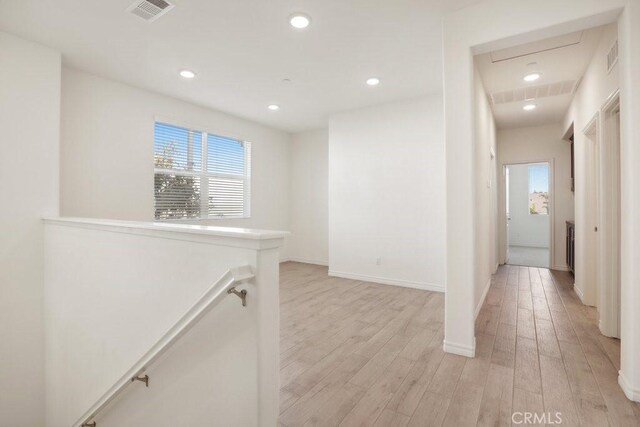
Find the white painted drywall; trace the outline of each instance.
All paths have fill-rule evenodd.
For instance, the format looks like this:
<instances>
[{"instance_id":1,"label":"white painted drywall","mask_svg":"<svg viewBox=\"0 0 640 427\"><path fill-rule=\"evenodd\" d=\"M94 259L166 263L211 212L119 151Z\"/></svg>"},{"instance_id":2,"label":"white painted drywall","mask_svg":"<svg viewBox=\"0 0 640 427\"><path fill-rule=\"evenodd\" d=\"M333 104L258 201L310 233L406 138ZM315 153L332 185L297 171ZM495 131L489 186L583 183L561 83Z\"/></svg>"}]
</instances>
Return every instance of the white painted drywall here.
<instances>
[{"instance_id":1,"label":"white painted drywall","mask_svg":"<svg viewBox=\"0 0 640 427\"><path fill-rule=\"evenodd\" d=\"M589 198L589 193L593 191L593 186L589 184L589 145L593 143L585 136L584 131L586 127L595 115L599 113L602 106L610 95L619 88L618 69L617 65L607 74L607 53L617 36L617 25L613 23L605 27L601 40L589 65L586 70L581 84L575 95L563 122L563 129L567 129L573 124L574 133L575 179L575 224L576 230L575 253L575 285L579 289L585 303L595 306L597 301L596 278L597 237L594 229L597 220L594 210L590 207Z\"/></svg>"},{"instance_id":2,"label":"white painted drywall","mask_svg":"<svg viewBox=\"0 0 640 427\"><path fill-rule=\"evenodd\" d=\"M153 134L155 117L179 124L195 127L214 133L252 142L251 218L243 219L197 221L209 225L285 230L289 229L289 175L290 137L287 133L220 112L200 107L172 98L129 86L65 67L62 80L61 197L61 213L66 216L73 216L131 220L153 220Z\"/></svg>"},{"instance_id":3,"label":"white painted drywall","mask_svg":"<svg viewBox=\"0 0 640 427\"><path fill-rule=\"evenodd\" d=\"M510 246L523 246L530 247L549 248L549 232L550 220L549 215L531 215L529 211L529 165L525 164L509 166L509 212L510 216L508 242Z\"/></svg>"},{"instance_id":4,"label":"white painted drywall","mask_svg":"<svg viewBox=\"0 0 640 427\"><path fill-rule=\"evenodd\" d=\"M640 402L640 366L637 362L637 358L640 353L640 299L640 266L640 222L637 217L640 210L640 190L638 186L640 182L640 145L636 142L640 141L640 75L640 4L636 1L629 1L618 22L619 46L620 50L619 71L621 98L621 312L621 369L619 373L619 382L628 398Z\"/></svg>"},{"instance_id":5,"label":"white painted drywall","mask_svg":"<svg viewBox=\"0 0 640 427\"><path fill-rule=\"evenodd\" d=\"M554 215L554 235L552 268L566 271L566 220L574 220L574 195L571 189L571 158L571 150L569 141L563 140L563 131L560 123L548 125L509 129L500 129L497 134L498 144L498 158L500 165L515 163L532 162L545 160L552 161L553 166L552 207ZM505 219L505 203L504 194L501 194L499 220L501 246L500 250L501 262L504 262L506 253ZM537 244L542 246L542 239L546 239L543 244L548 245L548 234L541 233L536 240L530 238L525 240L518 240L513 230L513 217L511 223L511 237L516 237L516 244L527 246ZM540 222L545 218L528 218ZM505 190L501 187L501 193Z\"/></svg>"},{"instance_id":6,"label":"white painted drywall","mask_svg":"<svg viewBox=\"0 0 640 427\"><path fill-rule=\"evenodd\" d=\"M3 207L0 211L0 424L15 427L43 426L44 422L44 389L43 246L42 215L57 215L59 203L59 142L61 57L59 53L40 45L0 32L0 151L0 192Z\"/></svg>"},{"instance_id":7,"label":"white painted drywall","mask_svg":"<svg viewBox=\"0 0 640 427\"><path fill-rule=\"evenodd\" d=\"M234 295L226 297L192 330L155 364L149 366L150 388L136 383L97 419L100 426L151 425L165 426L194 425L209 420L225 426L270 426L276 423L278 408L278 247L282 242L282 237L258 237L239 229L236 236L210 234L207 230L155 229L133 223L111 224L48 220L45 231L46 277L47 395L47 427L71 426L134 365L228 269L249 264L257 277L248 284L238 285L249 291L245 308Z\"/></svg>"},{"instance_id":8,"label":"white painted drywall","mask_svg":"<svg viewBox=\"0 0 640 427\"><path fill-rule=\"evenodd\" d=\"M444 279L444 147L442 137L442 96L435 95L427 98L398 102L337 114L330 118L329 133L329 264L330 274L381 282L441 290Z\"/></svg>"},{"instance_id":9,"label":"white painted drywall","mask_svg":"<svg viewBox=\"0 0 640 427\"><path fill-rule=\"evenodd\" d=\"M328 129L321 129L292 135L291 154L291 170L290 197L291 209L290 213L291 227L291 235L289 239L289 259L297 261L323 265L328 265Z\"/></svg>"},{"instance_id":10,"label":"white painted drywall","mask_svg":"<svg viewBox=\"0 0 640 427\"><path fill-rule=\"evenodd\" d=\"M485 242L486 250L477 252L475 258L475 268L479 278L475 283L474 290L474 304L476 317L479 312L491 281L491 276L497 268L497 188L496 127L493 115L479 72L474 69L475 94L474 98L475 108L475 153L474 158L476 175L474 180L476 213L475 224L476 241Z\"/></svg>"}]
</instances>

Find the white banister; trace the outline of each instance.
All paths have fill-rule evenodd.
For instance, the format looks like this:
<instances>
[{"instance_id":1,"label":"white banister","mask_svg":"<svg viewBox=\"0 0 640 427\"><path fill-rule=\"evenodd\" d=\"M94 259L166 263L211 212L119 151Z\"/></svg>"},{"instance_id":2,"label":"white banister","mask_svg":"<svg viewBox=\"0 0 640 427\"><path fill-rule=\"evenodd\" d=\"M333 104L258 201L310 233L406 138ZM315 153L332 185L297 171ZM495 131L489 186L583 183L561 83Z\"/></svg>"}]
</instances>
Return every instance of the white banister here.
<instances>
[{"instance_id":1,"label":"white banister","mask_svg":"<svg viewBox=\"0 0 640 427\"><path fill-rule=\"evenodd\" d=\"M254 277L251 267L247 265L228 270L222 277L207 290L204 294L132 367L106 392L88 409L74 425L76 427L89 424L92 419L132 382L132 378L138 377L146 371L148 367L170 348L178 339L186 333L208 312L227 295L229 290L235 286L248 281Z\"/></svg>"}]
</instances>

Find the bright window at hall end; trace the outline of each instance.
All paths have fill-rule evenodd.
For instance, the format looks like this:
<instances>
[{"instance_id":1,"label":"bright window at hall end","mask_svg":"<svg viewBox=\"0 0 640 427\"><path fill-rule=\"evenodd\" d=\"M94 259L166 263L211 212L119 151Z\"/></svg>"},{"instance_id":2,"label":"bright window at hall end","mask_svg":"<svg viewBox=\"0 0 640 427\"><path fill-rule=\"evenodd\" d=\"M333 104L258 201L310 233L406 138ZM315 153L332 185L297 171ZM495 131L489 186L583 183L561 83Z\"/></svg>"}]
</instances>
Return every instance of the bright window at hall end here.
<instances>
[{"instance_id":1,"label":"bright window at hall end","mask_svg":"<svg viewBox=\"0 0 640 427\"><path fill-rule=\"evenodd\" d=\"M537 164L528 166L529 182L529 213L532 215L549 215L549 168L548 164Z\"/></svg>"}]
</instances>

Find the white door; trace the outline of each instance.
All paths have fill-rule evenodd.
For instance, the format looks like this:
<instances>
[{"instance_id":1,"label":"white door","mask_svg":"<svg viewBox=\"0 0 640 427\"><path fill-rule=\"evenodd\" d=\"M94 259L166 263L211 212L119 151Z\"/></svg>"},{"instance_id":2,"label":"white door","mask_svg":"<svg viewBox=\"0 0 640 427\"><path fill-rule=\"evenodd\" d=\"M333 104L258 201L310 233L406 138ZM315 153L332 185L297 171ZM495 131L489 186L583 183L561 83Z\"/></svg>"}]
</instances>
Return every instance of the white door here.
<instances>
[{"instance_id":1,"label":"white door","mask_svg":"<svg viewBox=\"0 0 640 427\"><path fill-rule=\"evenodd\" d=\"M509 264L509 226L511 218L510 219L509 206L509 167L505 165L505 172L504 170L505 180L505 189L506 211L506 215L505 219L506 225L506 243L505 241L506 248L506 252L505 263Z\"/></svg>"}]
</instances>

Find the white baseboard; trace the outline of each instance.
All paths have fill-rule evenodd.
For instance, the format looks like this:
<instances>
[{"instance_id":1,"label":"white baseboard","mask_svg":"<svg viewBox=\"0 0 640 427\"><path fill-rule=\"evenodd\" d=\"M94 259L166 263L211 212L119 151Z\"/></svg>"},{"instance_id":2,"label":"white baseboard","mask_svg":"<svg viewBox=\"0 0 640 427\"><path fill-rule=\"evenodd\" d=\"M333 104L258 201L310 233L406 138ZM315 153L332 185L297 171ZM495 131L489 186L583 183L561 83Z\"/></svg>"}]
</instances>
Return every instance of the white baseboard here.
<instances>
[{"instance_id":1,"label":"white baseboard","mask_svg":"<svg viewBox=\"0 0 640 427\"><path fill-rule=\"evenodd\" d=\"M328 266L328 262L326 261L316 260L303 258L295 257L289 257L284 259L280 260L281 264L283 262L290 262L288 261L315 265Z\"/></svg>"},{"instance_id":2,"label":"white baseboard","mask_svg":"<svg viewBox=\"0 0 640 427\"><path fill-rule=\"evenodd\" d=\"M582 291L579 287L577 287L575 283L574 283L573 287L574 291L578 296L581 302L584 304L584 295Z\"/></svg>"},{"instance_id":3,"label":"white baseboard","mask_svg":"<svg viewBox=\"0 0 640 427\"><path fill-rule=\"evenodd\" d=\"M364 281L382 284L425 290L439 292L444 292L444 286L442 285L423 282L410 281L399 279L394 279L382 277L363 275L329 270L328 274L331 276Z\"/></svg>"},{"instance_id":4,"label":"white baseboard","mask_svg":"<svg viewBox=\"0 0 640 427\"><path fill-rule=\"evenodd\" d=\"M552 268L552 270L563 271L570 271L568 267L569 266L563 265L554 265Z\"/></svg>"},{"instance_id":5,"label":"white baseboard","mask_svg":"<svg viewBox=\"0 0 640 427\"><path fill-rule=\"evenodd\" d=\"M491 277L486 284L480 299L477 305L475 310L474 319L477 319L478 316L490 288L491 282Z\"/></svg>"},{"instance_id":6,"label":"white baseboard","mask_svg":"<svg viewBox=\"0 0 640 427\"><path fill-rule=\"evenodd\" d=\"M445 352L473 358L475 357L475 347L476 345L474 336L472 347L467 346L454 343L447 342L445 339L443 342L443 349Z\"/></svg>"},{"instance_id":7,"label":"white baseboard","mask_svg":"<svg viewBox=\"0 0 640 427\"><path fill-rule=\"evenodd\" d=\"M640 402L640 389L636 388L634 389L621 371L619 371L618 383L626 396L629 400L636 402Z\"/></svg>"}]
</instances>

